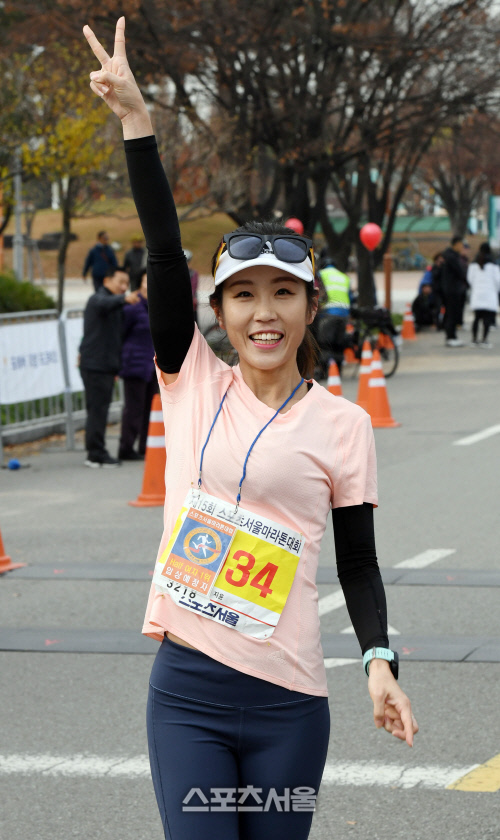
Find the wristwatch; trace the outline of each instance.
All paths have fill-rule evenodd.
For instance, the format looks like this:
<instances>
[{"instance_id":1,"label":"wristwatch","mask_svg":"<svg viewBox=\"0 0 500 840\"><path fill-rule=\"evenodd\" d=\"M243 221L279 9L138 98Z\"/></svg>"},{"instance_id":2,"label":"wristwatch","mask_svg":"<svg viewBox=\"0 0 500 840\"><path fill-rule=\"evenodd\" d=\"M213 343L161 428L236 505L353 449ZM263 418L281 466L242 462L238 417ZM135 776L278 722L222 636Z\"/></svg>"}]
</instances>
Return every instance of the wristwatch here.
<instances>
[{"instance_id":1,"label":"wristwatch","mask_svg":"<svg viewBox=\"0 0 500 840\"><path fill-rule=\"evenodd\" d=\"M389 662L391 671L395 679L398 680L399 666L399 657L398 653L387 648L374 647L365 652L363 659L363 666L366 674L369 675L369 664L373 658L383 659Z\"/></svg>"}]
</instances>

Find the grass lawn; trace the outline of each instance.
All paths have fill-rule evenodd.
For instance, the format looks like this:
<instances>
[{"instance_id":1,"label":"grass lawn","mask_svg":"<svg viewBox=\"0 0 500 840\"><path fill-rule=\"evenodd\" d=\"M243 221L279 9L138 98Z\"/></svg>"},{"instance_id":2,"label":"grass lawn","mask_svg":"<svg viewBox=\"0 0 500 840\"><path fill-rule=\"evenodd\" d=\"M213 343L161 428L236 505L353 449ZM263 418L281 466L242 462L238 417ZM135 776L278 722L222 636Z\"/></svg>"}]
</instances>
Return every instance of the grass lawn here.
<instances>
[{"instance_id":1,"label":"grass lawn","mask_svg":"<svg viewBox=\"0 0 500 840\"><path fill-rule=\"evenodd\" d=\"M133 236L141 235L141 229L132 199L123 200L113 203L108 199L103 202L98 202L93 209L96 215L91 218L73 219L72 230L79 238L70 244L67 257L66 270L66 277L80 277L87 252L95 244L97 231L106 229L112 241L119 242L121 247L117 253L118 263L123 262L125 253L130 247L130 241ZM235 223L222 212L209 216L203 216L193 220L181 223L181 231L183 246L193 252L192 266L202 274L210 274L210 264L212 255L223 233L234 229ZM34 238L39 239L45 233L61 231L61 211L43 210L36 214L34 225ZM56 251L40 251L43 268L46 278L56 278ZM12 265L12 249L4 251L4 260L5 268L10 269ZM12 218L5 233L14 234L14 221ZM178 212L182 215L182 207Z\"/></svg>"},{"instance_id":2,"label":"grass lawn","mask_svg":"<svg viewBox=\"0 0 500 840\"><path fill-rule=\"evenodd\" d=\"M119 263L123 261L125 253L129 248L132 236L141 235L141 229L132 199L114 200L107 198L96 203L92 209L94 215L90 218L73 219L72 230L79 238L69 245L65 277L80 277L87 252L95 244L97 231L106 229L111 240L120 243L121 247L117 254ZM209 216L201 216L191 221L181 223L181 230L183 246L193 252L192 266L202 274L210 274L211 257L223 233L233 230L237 226L225 213L216 213ZM423 233L410 238L412 243L429 261L434 253L447 247L450 235L441 233ZM45 233L56 232L61 229L61 211L43 210L36 215L34 225L34 237L38 239ZM56 251L40 251L45 278L56 278ZM409 240L407 234L395 234L393 238L393 251L408 246ZM484 237L480 236L467 236L471 249L469 253L472 259ZM5 268L10 269L12 265L12 249L4 252ZM14 234L14 219L10 220L6 233ZM318 237L317 246L321 246L323 237ZM179 208L180 216L184 208Z\"/></svg>"}]
</instances>

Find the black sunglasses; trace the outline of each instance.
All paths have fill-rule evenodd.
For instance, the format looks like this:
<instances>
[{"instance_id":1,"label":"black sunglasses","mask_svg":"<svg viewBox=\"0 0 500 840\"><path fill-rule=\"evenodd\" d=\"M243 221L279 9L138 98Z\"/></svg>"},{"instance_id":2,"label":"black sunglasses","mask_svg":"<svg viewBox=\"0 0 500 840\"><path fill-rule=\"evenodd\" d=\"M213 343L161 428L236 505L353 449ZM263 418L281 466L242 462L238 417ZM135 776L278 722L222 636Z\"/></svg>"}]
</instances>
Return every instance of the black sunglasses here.
<instances>
[{"instance_id":1,"label":"black sunglasses","mask_svg":"<svg viewBox=\"0 0 500 840\"><path fill-rule=\"evenodd\" d=\"M235 232L224 235L221 244L215 266L214 277L221 257L226 247L231 258L242 260L252 260L265 253L273 253L278 260L289 263L301 263L310 255L314 274L314 253L312 240L302 236L282 234L274 235Z\"/></svg>"}]
</instances>

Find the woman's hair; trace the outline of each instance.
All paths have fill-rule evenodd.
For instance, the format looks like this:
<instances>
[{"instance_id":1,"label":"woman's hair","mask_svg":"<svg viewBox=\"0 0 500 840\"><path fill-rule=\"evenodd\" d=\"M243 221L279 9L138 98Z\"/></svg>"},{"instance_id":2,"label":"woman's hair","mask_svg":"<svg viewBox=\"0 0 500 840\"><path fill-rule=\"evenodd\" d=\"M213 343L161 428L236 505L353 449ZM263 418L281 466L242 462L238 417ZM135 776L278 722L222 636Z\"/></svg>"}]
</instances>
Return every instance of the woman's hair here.
<instances>
[{"instance_id":1,"label":"woman's hair","mask_svg":"<svg viewBox=\"0 0 500 840\"><path fill-rule=\"evenodd\" d=\"M307 325L303 339L297 351L297 365L301 376L306 379L312 378L314 374L314 369L318 358L319 348L311 331ZM275 221L249 221L232 232L264 234L270 235L291 234L296 235L296 232ZM222 310L223 282L215 287L215 291L210 295L209 299L211 306L215 306L217 310ZM307 303L308 312L312 311L313 305L317 298L317 292L313 282L303 281L306 287ZM212 257L212 274L214 274L218 254L220 247L220 243Z\"/></svg>"},{"instance_id":2,"label":"woman's hair","mask_svg":"<svg viewBox=\"0 0 500 840\"><path fill-rule=\"evenodd\" d=\"M481 243L478 253L476 256L475 261L482 267L488 262L492 261L492 251L490 245L488 241Z\"/></svg>"}]
</instances>

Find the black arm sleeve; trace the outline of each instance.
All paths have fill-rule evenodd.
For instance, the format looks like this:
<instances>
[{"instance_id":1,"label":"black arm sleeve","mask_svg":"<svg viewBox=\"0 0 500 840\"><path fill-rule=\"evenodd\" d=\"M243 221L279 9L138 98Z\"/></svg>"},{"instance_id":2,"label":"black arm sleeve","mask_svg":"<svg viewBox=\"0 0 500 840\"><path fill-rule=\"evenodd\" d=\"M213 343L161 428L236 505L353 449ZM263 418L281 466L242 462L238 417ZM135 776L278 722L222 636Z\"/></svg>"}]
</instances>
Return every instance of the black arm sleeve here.
<instances>
[{"instance_id":1,"label":"black arm sleeve","mask_svg":"<svg viewBox=\"0 0 500 840\"><path fill-rule=\"evenodd\" d=\"M376 556L372 505L368 503L359 505L336 508L332 510L338 577L343 590L349 615L363 654L373 646L388 647L389 643L387 632L387 610L385 592Z\"/></svg>"},{"instance_id":2,"label":"black arm sleeve","mask_svg":"<svg viewBox=\"0 0 500 840\"><path fill-rule=\"evenodd\" d=\"M179 225L174 200L158 153L155 136L129 140L124 143L132 192L148 249L148 302L150 327L158 363L161 370L168 373L178 373L192 341L194 329L194 319L192 295L189 271L181 244Z\"/></svg>"}]
</instances>

